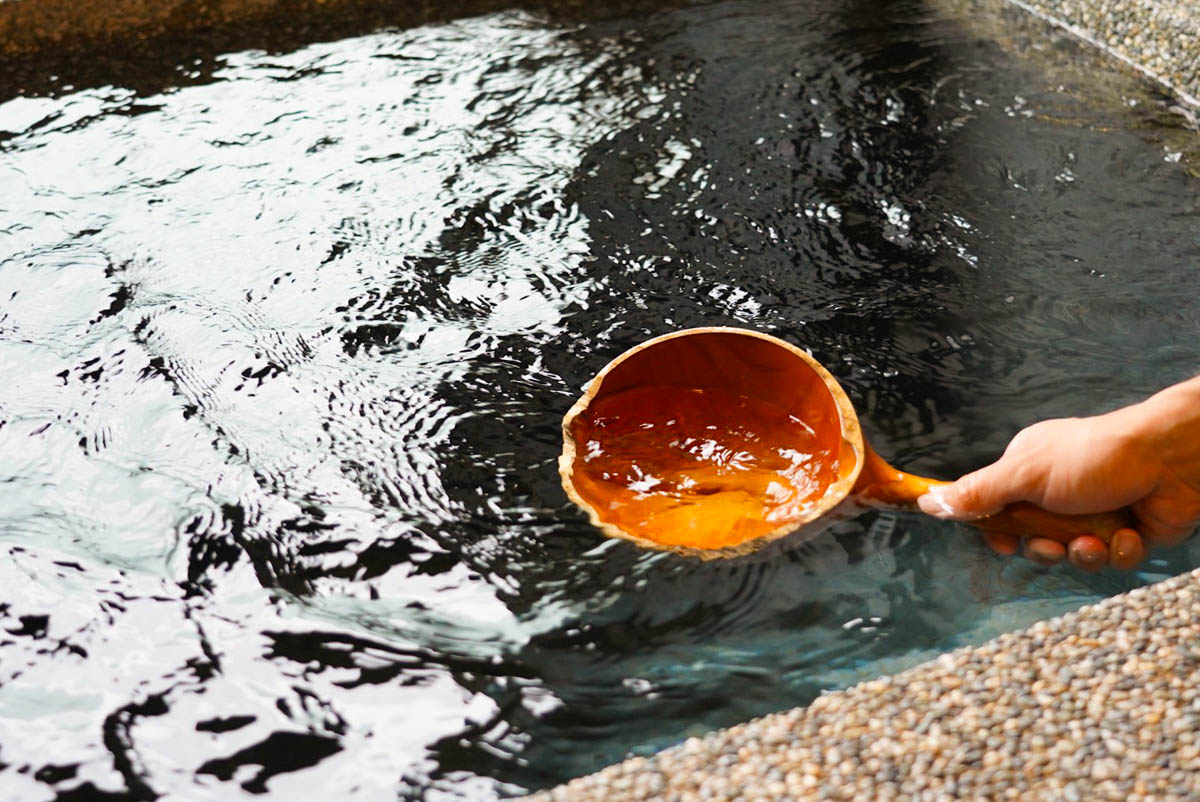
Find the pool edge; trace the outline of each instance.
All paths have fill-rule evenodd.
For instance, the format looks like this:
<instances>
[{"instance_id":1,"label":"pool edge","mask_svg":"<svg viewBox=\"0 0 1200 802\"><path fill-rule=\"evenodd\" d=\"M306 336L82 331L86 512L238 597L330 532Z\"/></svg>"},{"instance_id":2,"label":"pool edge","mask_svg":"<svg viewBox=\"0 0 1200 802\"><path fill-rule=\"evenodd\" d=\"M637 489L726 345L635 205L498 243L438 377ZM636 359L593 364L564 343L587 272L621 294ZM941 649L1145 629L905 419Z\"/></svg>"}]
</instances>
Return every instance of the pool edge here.
<instances>
[{"instance_id":1,"label":"pool edge","mask_svg":"<svg viewBox=\"0 0 1200 802\"><path fill-rule=\"evenodd\" d=\"M1193 107L1200 107L1200 7L1185 0L1124 0L1120 4L1106 0L1003 0L1008 3L1064 29L1093 46L1128 64L1169 89L1182 101Z\"/></svg>"},{"instance_id":2,"label":"pool edge","mask_svg":"<svg viewBox=\"0 0 1200 802\"><path fill-rule=\"evenodd\" d=\"M765 716L685 742L648 758L634 758L527 798L531 802L632 802L636 800L955 798L1120 799L1153 795L1157 799L1196 799L1200 792L1200 568L1186 574L1116 596L973 647L957 649L911 669L821 695L808 706Z\"/></svg>"},{"instance_id":3,"label":"pool edge","mask_svg":"<svg viewBox=\"0 0 1200 802\"><path fill-rule=\"evenodd\" d=\"M437 4L424 0L217 0L200 4L183 0L0 0L0 60L65 49L113 48L160 38L267 25L273 20L301 21L309 18L367 14L371 25L410 25L518 7L548 11L552 9L578 15L588 5L580 0L527 0L523 3L500 0L453 0ZM1066 30L1144 73L1194 108L1200 107L1200 7L1185 0L1044 0L1001 0ZM625 6L646 3L615 3L606 16L623 14ZM664 0L663 7L679 4Z\"/></svg>"}]
</instances>

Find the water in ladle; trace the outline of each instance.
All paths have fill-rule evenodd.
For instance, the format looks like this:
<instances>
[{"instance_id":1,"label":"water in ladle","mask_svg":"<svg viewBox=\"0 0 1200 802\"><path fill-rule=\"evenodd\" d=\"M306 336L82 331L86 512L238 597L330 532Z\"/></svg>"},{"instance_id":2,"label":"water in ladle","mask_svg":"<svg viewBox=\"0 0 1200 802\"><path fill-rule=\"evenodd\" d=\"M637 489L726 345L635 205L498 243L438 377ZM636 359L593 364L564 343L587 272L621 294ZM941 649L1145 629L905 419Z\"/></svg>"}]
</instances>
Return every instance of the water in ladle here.
<instances>
[{"instance_id":1,"label":"water in ladle","mask_svg":"<svg viewBox=\"0 0 1200 802\"><path fill-rule=\"evenodd\" d=\"M661 544L713 549L732 546L763 536L805 513L822 495L835 476L837 463L833 445L803 419L772 403L723 389L652 385L603 396L572 422L572 433L580 448L575 461L575 481L580 493L594 506L603 521Z\"/></svg>"}]
</instances>

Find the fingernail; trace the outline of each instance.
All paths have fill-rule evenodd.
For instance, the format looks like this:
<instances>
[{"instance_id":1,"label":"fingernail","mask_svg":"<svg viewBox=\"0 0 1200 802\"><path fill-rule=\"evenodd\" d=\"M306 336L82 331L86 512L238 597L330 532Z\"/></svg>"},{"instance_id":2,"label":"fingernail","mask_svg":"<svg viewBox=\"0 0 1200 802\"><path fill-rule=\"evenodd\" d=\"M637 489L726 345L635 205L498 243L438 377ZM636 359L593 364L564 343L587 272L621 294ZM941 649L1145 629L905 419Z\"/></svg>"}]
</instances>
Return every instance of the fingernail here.
<instances>
[{"instance_id":1,"label":"fingernail","mask_svg":"<svg viewBox=\"0 0 1200 802\"><path fill-rule=\"evenodd\" d=\"M918 506L925 514L941 519L954 519L960 517L960 513L947 503L943 497L944 487L934 487L917 499Z\"/></svg>"}]
</instances>

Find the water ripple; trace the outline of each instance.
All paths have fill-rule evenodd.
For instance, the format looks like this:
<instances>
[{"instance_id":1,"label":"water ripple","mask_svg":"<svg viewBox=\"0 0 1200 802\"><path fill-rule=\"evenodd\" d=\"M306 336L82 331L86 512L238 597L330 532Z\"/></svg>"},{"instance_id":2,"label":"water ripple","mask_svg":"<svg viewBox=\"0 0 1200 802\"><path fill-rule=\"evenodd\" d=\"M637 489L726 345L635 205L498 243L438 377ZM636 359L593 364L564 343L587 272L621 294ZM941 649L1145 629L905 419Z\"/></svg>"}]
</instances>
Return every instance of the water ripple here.
<instances>
[{"instance_id":1,"label":"water ripple","mask_svg":"<svg viewBox=\"0 0 1200 802\"><path fill-rule=\"evenodd\" d=\"M726 2L568 28L515 12L295 48L224 54L171 89L150 94L115 85L0 103L0 366L11 379L0 391L0 538L5 583L0 785L16 796L333 797L351 799L483 799L547 785L701 731L809 700L816 694L1191 565L1189 550L1156 556L1141 575L1084 577L994 561L969 531L904 515L873 513L750 560L706 565L601 539L564 497L556 473L561 414L604 361L650 336L688 325L738 324L771 331L812 350L848 388L874 445L902 465L948 476L990 458L1023 422L1129 401L1192 370L1200 304L1186 289L1197 254L1195 179L1161 153L1162 101L1135 84L1118 84L1139 106L1065 90L924 5Z\"/></svg>"}]
</instances>

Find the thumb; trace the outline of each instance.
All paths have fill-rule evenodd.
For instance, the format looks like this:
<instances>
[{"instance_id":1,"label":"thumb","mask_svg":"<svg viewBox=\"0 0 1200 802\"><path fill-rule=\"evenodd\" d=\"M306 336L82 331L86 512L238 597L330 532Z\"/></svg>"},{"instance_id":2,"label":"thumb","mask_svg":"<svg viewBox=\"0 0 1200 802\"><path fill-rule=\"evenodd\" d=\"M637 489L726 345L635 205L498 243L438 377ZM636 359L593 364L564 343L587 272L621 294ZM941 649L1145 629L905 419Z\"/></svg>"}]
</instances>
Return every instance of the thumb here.
<instances>
[{"instance_id":1,"label":"thumb","mask_svg":"<svg viewBox=\"0 0 1200 802\"><path fill-rule=\"evenodd\" d=\"M937 518L953 520L969 520L994 514L1008 504L1022 498L1021 490L1013 484L1011 472L1000 467L998 462L962 477L950 485L936 486L918 499L918 505L922 511Z\"/></svg>"}]
</instances>

